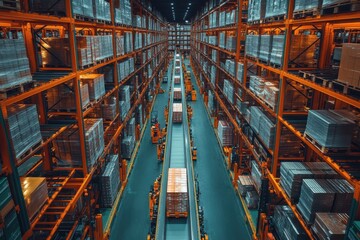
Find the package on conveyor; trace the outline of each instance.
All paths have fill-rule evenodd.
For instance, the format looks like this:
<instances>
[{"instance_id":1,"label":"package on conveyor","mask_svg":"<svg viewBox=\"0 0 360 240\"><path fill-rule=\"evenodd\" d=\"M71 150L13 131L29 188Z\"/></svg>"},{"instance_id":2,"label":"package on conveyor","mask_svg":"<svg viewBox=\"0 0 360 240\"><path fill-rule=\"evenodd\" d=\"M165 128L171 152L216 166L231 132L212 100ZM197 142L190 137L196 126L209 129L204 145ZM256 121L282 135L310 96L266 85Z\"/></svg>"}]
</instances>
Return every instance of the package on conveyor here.
<instances>
[{"instance_id":1,"label":"package on conveyor","mask_svg":"<svg viewBox=\"0 0 360 240\"><path fill-rule=\"evenodd\" d=\"M351 140L353 136L353 130L355 126L354 122L346 117L336 113L336 111L320 110L309 110L307 122L305 131L305 135L313 140L322 147L329 148L350 148L351 144Z\"/></svg>"},{"instance_id":2,"label":"package on conveyor","mask_svg":"<svg viewBox=\"0 0 360 240\"><path fill-rule=\"evenodd\" d=\"M343 43L342 46L342 51L339 71L338 80L339 81L345 84L346 84L359 88L360 86L360 44Z\"/></svg>"},{"instance_id":3,"label":"package on conveyor","mask_svg":"<svg viewBox=\"0 0 360 240\"><path fill-rule=\"evenodd\" d=\"M279 240L307 240L308 238L305 232L301 226L301 225L290 207L286 205L276 205L274 211L273 223Z\"/></svg>"},{"instance_id":4,"label":"package on conveyor","mask_svg":"<svg viewBox=\"0 0 360 240\"><path fill-rule=\"evenodd\" d=\"M265 18L269 18L275 16L280 16L285 15L287 14L288 4L288 0L275 0L273 1L266 1L266 7Z\"/></svg>"},{"instance_id":5,"label":"package on conveyor","mask_svg":"<svg viewBox=\"0 0 360 240\"><path fill-rule=\"evenodd\" d=\"M173 123L181 123L183 121L182 116L183 114L182 103L173 103L173 120L172 118Z\"/></svg>"},{"instance_id":6,"label":"package on conveyor","mask_svg":"<svg viewBox=\"0 0 360 240\"><path fill-rule=\"evenodd\" d=\"M248 22L252 22L257 21L264 18L266 6L266 1L264 0L249 0L248 7Z\"/></svg>"},{"instance_id":7,"label":"package on conveyor","mask_svg":"<svg viewBox=\"0 0 360 240\"><path fill-rule=\"evenodd\" d=\"M174 88L173 93L174 91L174 100L176 101L177 100L181 100L182 96L182 93L181 88Z\"/></svg>"},{"instance_id":8,"label":"package on conveyor","mask_svg":"<svg viewBox=\"0 0 360 240\"><path fill-rule=\"evenodd\" d=\"M101 181L101 199L102 207L112 207L118 192L120 183L119 161L118 155L110 155L107 157L109 161L106 166L104 172L102 173L100 183Z\"/></svg>"},{"instance_id":9,"label":"package on conveyor","mask_svg":"<svg viewBox=\"0 0 360 240\"><path fill-rule=\"evenodd\" d=\"M187 175L186 168L169 168L168 173L167 185L166 200L166 213L167 217L187 217L188 213L188 196L187 179Z\"/></svg>"},{"instance_id":10,"label":"package on conveyor","mask_svg":"<svg viewBox=\"0 0 360 240\"><path fill-rule=\"evenodd\" d=\"M320 179L338 178L339 176L327 163L323 162L281 162L280 169L280 183L282 187L293 203L298 203L300 195L301 187L303 183L303 179L311 179L309 178L315 179L319 178Z\"/></svg>"},{"instance_id":11,"label":"package on conveyor","mask_svg":"<svg viewBox=\"0 0 360 240\"><path fill-rule=\"evenodd\" d=\"M218 129L217 127L219 139L222 146L231 146L233 143L233 129L231 125L226 121L222 120L220 120L218 124Z\"/></svg>"},{"instance_id":12,"label":"package on conveyor","mask_svg":"<svg viewBox=\"0 0 360 240\"><path fill-rule=\"evenodd\" d=\"M345 239L345 236L348 219L349 218L347 214L345 213L316 213L315 220L315 221L311 228L317 237L318 239L322 239L339 240Z\"/></svg>"},{"instance_id":13,"label":"package on conveyor","mask_svg":"<svg viewBox=\"0 0 360 240\"><path fill-rule=\"evenodd\" d=\"M319 0L305 0L307 1L301 0L295 0L294 13L299 12L305 11L305 10L309 11L310 10L317 11L318 9L319 4Z\"/></svg>"},{"instance_id":14,"label":"package on conveyor","mask_svg":"<svg viewBox=\"0 0 360 240\"><path fill-rule=\"evenodd\" d=\"M315 219L315 214L318 212L338 212L347 213L350 211L351 203L351 199L354 192L354 188L344 179L304 179L302 184L300 197L297 206L298 209L308 224L313 224Z\"/></svg>"},{"instance_id":15,"label":"package on conveyor","mask_svg":"<svg viewBox=\"0 0 360 240\"><path fill-rule=\"evenodd\" d=\"M63 132L53 141L58 159L57 165L65 167L75 167L82 166L81 153L80 141L78 127L74 125L75 126L70 127ZM99 157L102 153L104 149L104 142L103 119L101 118L99 119L84 119L85 141L87 168L90 171L96 162Z\"/></svg>"},{"instance_id":16,"label":"package on conveyor","mask_svg":"<svg viewBox=\"0 0 360 240\"><path fill-rule=\"evenodd\" d=\"M256 161L252 160L251 163L251 176L255 185L255 187L259 193L261 186L261 170Z\"/></svg>"},{"instance_id":17,"label":"package on conveyor","mask_svg":"<svg viewBox=\"0 0 360 240\"><path fill-rule=\"evenodd\" d=\"M259 52L259 56L258 56L260 60L267 62L270 58L271 47L272 43L272 36L270 35L260 35L260 43Z\"/></svg>"},{"instance_id":18,"label":"package on conveyor","mask_svg":"<svg viewBox=\"0 0 360 240\"><path fill-rule=\"evenodd\" d=\"M88 85L89 93L89 97L91 101L95 101L97 100L105 94L105 90L104 75L102 74L82 74L84 75L80 75L80 80Z\"/></svg>"},{"instance_id":19,"label":"package on conveyor","mask_svg":"<svg viewBox=\"0 0 360 240\"><path fill-rule=\"evenodd\" d=\"M47 90L47 96L48 108L51 112L51 110L67 111L75 111L76 109L76 103L75 94L73 88L73 84L72 82L68 84L64 84L56 86ZM80 86L81 102L81 106L82 108L86 107L89 103L90 101L88 84L82 84L81 82Z\"/></svg>"},{"instance_id":20,"label":"package on conveyor","mask_svg":"<svg viewBox=\"0 0 360 240\"><path fill-rule=\"evenodd\" d=\"M283 60L283 55L285 44L285 35L273 35L272 40L272 44L270 58L270 62L276 65L282 66Z\"/></svg>"},{"instance_id":21,"label":"package on conveyor","mask_svg":"<svg viewBox=\"0 0 360 240\"><path fill-rule=\"evenodd\" d=\"M35 104L17 104L15 105L11 105L8 109L8 113L7 126L8 126L13 149L16 158L19 158L30 149L43 140L40 130L40 126L37 109Z\"/></svg>"},{"instance_id":22,"label":"package on conveyor","mask_svg":"<svg viewBox=\"0 0 360 240\"><path fill-rule=\"evenodd\" d=\"M247 192L254 191L255 191L255 185L253 180L251 176L245 175L240 175L238 178L237 183L238 189L242 197L245 197Z\"/></svg>"},{"instance_id":23,"label":"package on conveyor","mask_svg":"<svg viewBox=\"0 0 360 240\"><path fill-rule=\"evenodd\" d=\"M47 185L46 178L40 177L23 177L21 178L20 179L21 187L22 189L25 202L29 220L33 219L34 217L40 210L47 200L48 198L48 189Z\"/></svg>"},{"instance_id":24,"label":"package on conveyor","mask_svg":"<svg viewBox=\"0 0 360 240\"><path fill-rule=\"evenodd\" d=\"M24 39L0 39L0 90L9 88L23 83L32 81L32 78L29 65L29 61L27 57Z\"/></svg>"}]
</instances>

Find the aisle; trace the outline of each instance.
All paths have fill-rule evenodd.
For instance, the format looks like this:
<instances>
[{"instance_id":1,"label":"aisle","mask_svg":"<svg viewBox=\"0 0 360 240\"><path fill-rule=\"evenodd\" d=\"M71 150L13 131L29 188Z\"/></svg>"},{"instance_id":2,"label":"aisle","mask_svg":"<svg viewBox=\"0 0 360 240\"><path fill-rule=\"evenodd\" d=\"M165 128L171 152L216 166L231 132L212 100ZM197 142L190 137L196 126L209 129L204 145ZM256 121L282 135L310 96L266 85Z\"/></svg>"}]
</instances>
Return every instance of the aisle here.
<instances>
[{"instance_id":1,"label":"aisle","mask_svg":"<svg viewBox=\"0 0 360 240\"><path fill-rule=\"evenodd\" d=\"M150 227L148 194L151 186L155 180L160 174L162 170L162 164L157 160L156 145L151 143L150 132L150 127L151 121L148 121L144 134L132 171L130 175L117 212L111 230L110 239L119 240L117 239L127 240L146 239L146 237ZM165 127L164 112L164 108L168 100L168 84L161 84L166 93L157 95L153 109L153 111L158 111L158 118L161 127ZM168 70L168 78L170 79L170 73ZM171 69L171 63L168 68Z\"/></svg>"},{"instance_id":2,"label":"aisle","mask_svg":"<svg viewBox=\"0 0 360 240\"><path fill-rule=\"evenodd\" d=\"M250 231L245 222L245 216L239 199L235 192L229 177L229 174L224 163L224 159L208 115L193 74L191 69L192 82L197 92L197 102L189 102L193 109L192 130L194 138L194 143L197 148L198 158L194 164L195 168L195 174L198 178L200 193L200 205L204 208L205 227L210 239L244 240L251 239ZM187 65L190 62L186 61Z\"/></svg>"}]
</instances>

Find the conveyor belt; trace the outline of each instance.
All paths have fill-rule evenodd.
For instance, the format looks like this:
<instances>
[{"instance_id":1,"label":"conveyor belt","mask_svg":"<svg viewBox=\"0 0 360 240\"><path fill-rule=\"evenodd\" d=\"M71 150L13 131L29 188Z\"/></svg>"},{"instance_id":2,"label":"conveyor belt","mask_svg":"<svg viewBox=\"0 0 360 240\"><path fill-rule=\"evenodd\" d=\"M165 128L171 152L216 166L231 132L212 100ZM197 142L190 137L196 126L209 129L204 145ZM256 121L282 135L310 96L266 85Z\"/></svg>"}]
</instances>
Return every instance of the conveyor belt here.
<instances>
[{"instance_id":1,"label":"conveyor belt","mask_svg":"<svg viewBox=\"0 0 360 240\"><path fill-rule=\"evenodd\" d=\"M190 152L190 145L188 124L187 115L187 109L182 67L180 58L180 72L182 95L182 107L183 111L181 124L172 124L173 108L172 110L173 100L174 79L172 79L169 109L169 115L166 150L163 168L163 179L162 177L160 200L157 225L156 239L160 240L165 239L169 239L173 240L178 239L184 240L189 239L195 240L199 239L199 232L197 210L196 199L196 195L194 191L194 181L192 163ZM174 168L187 168L189 201L188 217L179 219L166 218L166 197L168 170L169 167ZM175 75L175 63L176 55L175 53L174 63L173 78Z\"/></svg>"}]
</instances>

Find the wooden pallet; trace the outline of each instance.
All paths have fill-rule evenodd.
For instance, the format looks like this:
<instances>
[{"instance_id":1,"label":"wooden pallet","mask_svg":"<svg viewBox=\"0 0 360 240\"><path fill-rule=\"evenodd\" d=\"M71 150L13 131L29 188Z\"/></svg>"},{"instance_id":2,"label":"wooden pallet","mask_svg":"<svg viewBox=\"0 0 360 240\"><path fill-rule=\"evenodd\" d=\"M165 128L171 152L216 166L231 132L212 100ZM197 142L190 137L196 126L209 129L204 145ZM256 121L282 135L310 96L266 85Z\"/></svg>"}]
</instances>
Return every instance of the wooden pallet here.
<instances>
[{"instance_id":1,"label":"wooden pallet","mask_svg":"<svg viewBox=\"0 0 360 240\"><path fill-rule=\"evenodd\" d=\"M265 23L269 23L281 21L284 21L286 17L285 13L284 15L281 15L273 16L265 18L263 22Z\"/></svg>"},{"instance_id":2,"label":"wooden pallet","mask_svg":"<svg viewBox=\"0 0 360 240\"><path fill-rule=\"evenodd\" d=\"M346 1L322 7L321 11L321 15L333 14L344 13L352 12L356 11L360 11L360 2L355 0L349 0L351 1Z\"/></svg>"},{"instance_id":3,"label":"wooden pallet","mask_svg":"<svg viewBox=\"0 0 360 240\"><path fill-rule=\"evenodd\" d=\"M0 89L0 100L6 99L12 96L14 96L25 92L34 87L34 85L35 81L29 81L24 83L23 83L10 87L2 89Z\"/></svg>"},{"instance_id":4,"label":"wooden pallet","mask_svg":"<svg viewBox=\"0 0 360 240\"><path fill-rule=\"evenodd\" d=\"M166 217L179 218L187 218L188 216L188 212L178 212L172 213L167 211L166 215L168 216Z\"/></svg>"},{"instance_id":5,"label":"wooden pallet","mask_svg":"<svg viewBox=\"0 0 360 240\"><path fill-rule=\"evenodd\" d=\"M21 2L18 0L0 0L0 8L15 10L21 10Z\"/></svg>"},{"instance_id":6,"label":"wooden pallet","mask_svg":"<svg viewBox=\"0 0 360 240\"><path fill-rule=\"evenodd\" d=\"M79 14L74 14L73 16L76 20L88 22L94 22L95 20L96 19L87 16L77 15Z\"/></svg>"},{"instance_id":7,"label":"wooden pallet","mask_svg":"<svg viewBox=\"0 0 360 240\"><path fill-rule=\"evenodd\" d=\"M319 11L318 8L314 8L312 9L304 10L293 12L293 18L296 19L300 19L310 17L314 17L318 15L319 15Z\"/></svg>"},{"instance_id":8,"label":"wooden pallet","mask_svg":"<svg viewBox=\"0 0 360 240\"><path fill-rule=\"evenodd\" d=\"M305 133L304 132L304 137L310 142L318 149L323 153L326 154L336 154L343 153L341 154L348 153L350 150L350 148L343 148L325 147L323 146L319 143L313 138L307 134Z\"/></svg>"},{"instance_id":9,"label":"wooden pallet","mask_svg":"<svg viewBox=\"0 0 360 240\"><path fill-rule=\"evenodd\" d=\"M18 160L20 160L31 154L33 154L37 148L41 145L42 145L43 141L42 139L41 141L40 141L36 143L31 147L23 153L22 153L15 158Z\"/></svg>"},{"instance_id":10,"label":"wooden pallet","mask_svg":"<svg viewBox=\"0 0 360 240\"><path fill-rule=\"evenodd\" d=\"M332 81L329 87L335 91L338 92L340 92L344 94L348 95L357 99L360 99L360 88L358 87L352 86L348 84L338 81Z\"/></svg>"}]
</instances>

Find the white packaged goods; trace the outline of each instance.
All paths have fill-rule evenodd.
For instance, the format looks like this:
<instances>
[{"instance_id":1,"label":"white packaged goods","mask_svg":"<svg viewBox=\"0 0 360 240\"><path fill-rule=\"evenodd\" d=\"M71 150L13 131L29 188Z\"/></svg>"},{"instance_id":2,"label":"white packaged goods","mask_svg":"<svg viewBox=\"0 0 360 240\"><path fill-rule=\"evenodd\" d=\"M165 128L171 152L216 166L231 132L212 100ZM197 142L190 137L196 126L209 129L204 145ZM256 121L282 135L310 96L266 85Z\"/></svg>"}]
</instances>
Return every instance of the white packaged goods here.
<instances>
[{"instance_id":1,"label":"white packaged goods","mask_svg":"<svg viewBox=\"0 0 360 240\"><path fill-rule=\"evenodd\" d=\"M29 219L30 220L34 218L34 217L40 210L47 200L48 198L48 189L46 181L46 178L40 177L22 177L24 178L20 178L20 181L23 194Z\"/></svg>"},{"instance_id":2,"label":"white packaged goods","mask_svg":"<svg viewBox=\"0 0 360 240\"><path fill-rule=\"evenodd\" d=\"M27 82L32 81L32 77L30 72L29 61L27 57L26 52L25 44L23 39L0 39L0 89L4 89L9 88Z\"/></svg>"},{"instance_id":3,"label":"white packaged goods","mask_svg":"<svg viewBox=\"0 0 360 240\"><path fill-rule=\"evenodd\" d=\"M74 84L71 83L67 84L59 85L48 90L47 91L47 97L48 109L51 110L68 111L72 111L76 110L75 94L73 90L73 85ZM80 86L81 100L81 107L83 108L88 105L90 101L89 97L89 93L88 84L81 84Z\"/></svg>"},{"instance_id":4,"label":"white packaged goods","mask_svg":"<svg viewBox=\"0 0 360 240\"><path fill-rule=\"evenodd\" d=\"M228 122L221 120L220 120L218 124L218 129L217 127L218 133L218 137L219 135L220 142L222 146L231 146L233 142L233 130L231 126Z\"/></svg>"},{"instance_id":5,"label":"white packaged goods","mask_svg":"<svg viewBox=\"0 0 360 240\"><path fill-rule=\"evenodd\" d=\"M243 63L239 62L237 64L237 73L236 77L239 82L241 83L243 82L244 72L244 67Z\"/></svg>"},{"instance_id":6,"label":"white packaged goods","mask_svg":"<svg viewBox=\"0 0 360 240\"><path fill-rule=\"evenodd\" d=\"M341 58L339 71L338 80L339 81L343 83L360 88L360 44L357 44L343 43Z\"/></svg>"},{"instance_id":7,"label":"white packaged goods","mask_svg":"<svg viewBox=\"0 0 360 240\"><path fill-rule=\"evenodd\" d=\"M285 15L287 13L288 5L288 0L277 0L271 1L267 0L266 3L266 7L265 18L269 18L269 17Z\"/></svg>"},{"instance_id":8,"label":"white packaged goods","mask_svg":"<svg viewBox=\"0 0 360 240\"><path fill-rule=\"evenodd\" d=\"M272 36L270 35L261 35L260 38L260 42L259 59L260 59L267 62L268 61L270 57L271 45Z\"/></svg>"},{"instance_id":9,"label":"white packaged goods","mask_svg":"<svg viewBox=\"0 0 360 240\"><path fill-rule=\"evenodd\" d=\"M110 155L107 157L109 161L106 166L104 172L102 173L100 183L101 181L101 202L103 207L108 207L108 208L112 207L118 192L120 183L119 162L118 155Z\"/></svg>"},{"instance_id":10,"label":"white packaged goods","mask_svg":"<svg viewBox=\"0 0 360 240\"><path fill-rule=\"evenodd\" d=\"M88 86L89 93L89 97L91 101L95 101L97 100L105 94L105 90L104 75L102 74L83 74L85 75L80 75L80 78L82 82L87 84Z\"/></svg>"},{"instance_id":11,"label":"white packaged goods","mask_svg":"<svg viewBox=\"0 0 360 240\"><path fill-rule=\"evenodd\" d=\"M272 45L271 49L270 62L277 65L281 66L283 61L283 55L285 44L285 35L274 35L272 38Z\"/></svg>"},{"instance_id":12,"label":"white packaged goods","mask_svg":"<svg viewBox=\"0 0 360 240\"><path fill-rule=\"evenodd\" d=\"M259 76L253 75L251 77L250 75L250 80L249 87L250 91L251 91L257 96L261 98L263 97L263 93L265 85L265 79Z\"/></svg>"},{"instance_id":13,"label":"white packaged goods","mask_svg":"<svg viewBox=\"0 0 360 240\"><path fill-rule=\"evenodd\" d=\"M79 134L77 126L72 126L59 135L53 142L55 147L58 158L57 166L68 167L77 167L82 166L81 154L80 141ZM99 119L84 119L85 141L87 168L90 171L96 162L99 157L102 153L104 148L104 143L103 118Z\"/></svg>"},{"instance_id":14,"label":"white packaged goods","mask_svg":"<svg viewBox=\"0 0 360 240\"><path fill-rule=\"evenodd\" d=\"M249 56L257 58L259 53L260 42L260 38L259 35L247 35L246 38L246 55Z\"/></svg>"},{"instance_id":15,"label":"white packaged goods","mask_svg":"<svg viewBox=\"0 0 360 240\"><path fill-rule=\"evenodd\" d=\"M7 120L10 136L12 143L13 148L16 158L19 158L23 154L42 140L40 129L40 125L36 105L17 104L12 106L8 108L8 120Z\"/></svg>"},{"instance_id":16,"label":"white packaged goods","mask_svg":"<svg viewBox=\"0 0 360 240\"><path fill-rule=\"evenodd\" d=\"M264 18L265 12L266 4L265 0L249 0L248 7L248 22L252 22L257 21Z\"/></svg>"},{"instance_id":17,"label":"white packaged goods","mask_svg":"<svg viewBox=\"0 0 360 240\"><path fill-rule=\"evenodd\" d=\"M187 179L187 175L186 168L169 168L168 173L167 185L166 200L166 205L167 217L175 217L178 213L186 217L188 212L188 198Z\"/></svg>"},{"instance_id":18,"label":"white packaged goods","mask_svg":"<svg viewBox=\"0 0 360 240\"><path fill-rule=\"evenodd\" d=\"M182 117L183 113L182 104L180 103L173 103L173 117L172 121L175 123L181 123L182 121Z\"/></svg>"}]
</instances>

